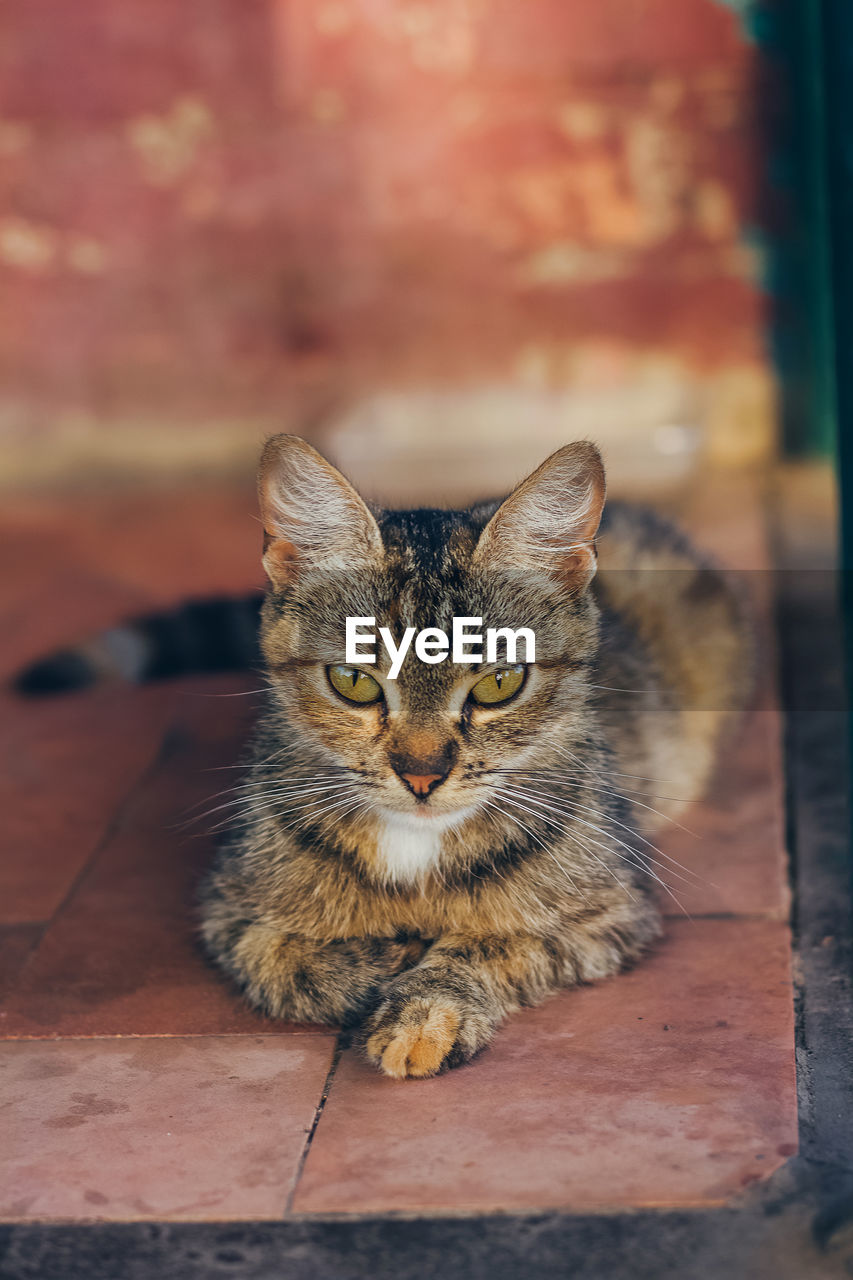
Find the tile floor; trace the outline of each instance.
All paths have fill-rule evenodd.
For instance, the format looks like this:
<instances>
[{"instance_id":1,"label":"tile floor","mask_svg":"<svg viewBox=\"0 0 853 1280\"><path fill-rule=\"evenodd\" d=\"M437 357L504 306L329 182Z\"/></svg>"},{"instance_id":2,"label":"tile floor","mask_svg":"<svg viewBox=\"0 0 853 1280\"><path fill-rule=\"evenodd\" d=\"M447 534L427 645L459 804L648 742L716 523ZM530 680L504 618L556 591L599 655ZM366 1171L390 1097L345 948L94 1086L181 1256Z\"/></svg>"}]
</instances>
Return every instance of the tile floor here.
<instances>
[{"instance_id":1,"label":"tile floor","mask_svg":"<svg viewBox=\"0 0 853 1280\"><path fill-rule=\"evenodd\" d=\"M220 789L218 767L232 764L252 718L251 678L198 679L140 690L119 688L27 707L0 694L0 801L5 820L0 875L0 1148L0 1219L247 1220L295 1214L491 1211L717 1205L766 1176L794 1152L796 1140L792 1012L779 717L772 700L772 661L768 681L709 797L667 841L666 851L703 877L678 891L689 918L673 907L666 938L642 966L610 982L561 996L510 1021L490 1050L466 1068L432 1081L397 1083L377 1076L328 1029L270 1023L246 1010L197 953L192 922L193 887L212 850L203 825L186 827L188 811ZM0 676L36 653L152 605L259 585L257 533L250 494L206 489L200 493L116 495L108 499L18 500L3 512ZM727 485L724 502L707 488L690 503L690 521L705 544L741 570L766 567L761 518L753 491Z\"/></svg>"}]
</instances>

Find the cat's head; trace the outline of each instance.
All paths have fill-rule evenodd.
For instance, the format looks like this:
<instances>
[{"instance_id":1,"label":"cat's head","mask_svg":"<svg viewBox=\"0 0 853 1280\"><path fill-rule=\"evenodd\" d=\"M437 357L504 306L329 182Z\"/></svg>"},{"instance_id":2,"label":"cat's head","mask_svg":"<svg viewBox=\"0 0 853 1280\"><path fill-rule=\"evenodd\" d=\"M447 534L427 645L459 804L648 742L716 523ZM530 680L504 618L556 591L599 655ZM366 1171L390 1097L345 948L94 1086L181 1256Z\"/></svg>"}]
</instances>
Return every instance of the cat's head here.
<instances>
[{"instance_id":1,"label":"cat's head","mask_svg":"<svg viewBox=\"0 0 853 1280\"><path fill-rule=\"evenodd\" d=\"M587 728L588 670L597 648L597 610L589 588L596 566L595 539L605 496L604 472L598 449L586 442L568 445L551 456L501 503L485 503L465 511L423 510L403 512L371 510L346 479L302 439L283 435L269 440L262 458L259 486L265 537L264 565L271 584L262 618L261 640L276 703L310 758L346 768L371 812L446 828L487 803L503 769L522 768L528 760L550 755L549 741L582 740ZM423 662L410 647L396 679L390 679L391 661L382 642L376 645L376 663L346 664L346 617L375 618L375 628L388 627L397 646L407 627L452 630L454 617L482 618L482 628L528 628L535 634L535 662L508 664L502 637L493 663Z\"/></svg>"}]
</instances>

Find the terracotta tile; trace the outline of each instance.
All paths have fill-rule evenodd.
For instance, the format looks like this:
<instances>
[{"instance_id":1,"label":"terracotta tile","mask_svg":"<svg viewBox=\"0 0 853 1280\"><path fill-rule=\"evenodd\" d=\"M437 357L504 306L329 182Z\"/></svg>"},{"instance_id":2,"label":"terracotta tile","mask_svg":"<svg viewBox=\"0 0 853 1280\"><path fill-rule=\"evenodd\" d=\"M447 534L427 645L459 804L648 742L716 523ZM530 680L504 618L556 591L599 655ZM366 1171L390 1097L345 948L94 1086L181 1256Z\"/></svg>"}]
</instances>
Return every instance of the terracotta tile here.
<instances>
[{"instance_id":1,"label":"terracotta tile","mask_svg":"<svg viewBox=\"0 0 853 1280\"><path fill-rule=\"evenodd\" d=\"M51 565L73 566L140 599L164 603L191 596L243 591L264 582L260 562L261 535L255 495L241 487L181 487L135 491L119 490L106 494L81 494L49 499L30 497L7 501L0 524L10 549L1 564L4 578L30 563L49 573Z\"/></svg>"},{"instance_id":2,"label":"terracotta tile","mask_svg":"<svg viewBox=\"0 0 853 1280\"><path fill-rule=\"evenodd\" d=\"M666 942L636 969L600 985L566 993L539 1008L518 1014L501 1029L492 1047L468 1066L431 1080L395 1082L379 1075L351 1050L341 1060L294 1199L294 1212L317 1213L568 1210L720 1204L770 1173L794 1151L797 1138L789 943L786 927L771 921L704 921L671 923Z\"/></svg>"},{"instance_id":3,"label":"terracotta tile","mask_svg":"<svg viewBox=\"0 0 853 1280\"><path fill-rule=\"evenodd\" d=\"M257 523L251 519L252 499L238 489L142 493L8 499L0 519L0 681L34 658L127 618L189 595L246 589L258 582ZM121 799L157 750L171 693L161 690L104 689L65 699L26 703L0 693L0 795L8 854L0 866L0 922L41 922L51 917L96 846Z\"/></svg>"},{"instance_id":4,"label":"terracotta tile","mask_svg":"<svg viewBox=\"0 0 853 1280\"><path fill-rule=\"evenodd\" d=\"M212 487L198 486L113 495L94 511L94 518L79 530L77 544L86 563L96 563L100 570L162 603L193 597L244 592L262 586L265 580L261 565L262 529L258 516L256 493L241 486Z\"/></svg>"},{"instance_id":5,"label":"terracotta tile","mask_svg":"<svg viewBox=\"0 0 853 1280\"><path fill-rule=\"evenodd\" d=\"M4 584L0 609L0 676L14 671L25 662L127 618L189 598L231 593L242 594L263 584L255 498L240 488L192 491L188 489L54 498L9 499L0 518L0 580Z\"/></svg>"},{"instance_id":6,"label":"terracotta tile","mask_svg":"<svg viewBox=\"0 0 853 1280\"><path fill-rule=\"evenodd\" d=\"M206 822L186 830L185 821L191 807L232 784L235 774L212 771L235 763L257 700L242 695L246 682L234 677L180 682L169 690L176 716L158 764L114 820L112 832L91 863L65 907L51 925L0 1019L0 1035L14 1037L217 1034L285 1029L285 1024L269 1021L251 1012L220 976L204 960L196 943L194 897L197 880L212 855L213 841L203 834Z\"/></svg>"},{"instance_id":7,"label":"terracotta tile","mask_svg":"<svg viewBox=\"0 0 853 1280\"><path fill-rule=\"evenodd\" d=\"M145 610L150 595L99 570L98 565L81 554L72 537L75 524L86 517L87 505L78 501L75 508L65 502L34 498L25 501L10 499L0 515L0 581L4 584L0 601L0 672L4 677L29 660L114 622L117 618ZM103 541L107 542L108 530L103 530Z\"/></svg>"},{"instance_id":8,"label":"terracotta tile","mask_svg":"<svg viewBox=\"0 0 853 1280\"><path fill-rule=\"evenodd\" d=\"M2 602L0 610L0 677L3 681L34 660L87 638L125 618L143 614L151 608L151 599L142 592L99 577L89 569L66 561L49 563L43 567L34 556L29 557L24 567L25 581L17 581L1 566Z\"/></svg>"},{"instance_id":9,"label":"terracotta tile","mask_svg":"<svg viewBox=\"0 0 853 1280\"><path fill-rule=\"evenodd\" d=\"M667 914L714 914L767 915L784 921L791 909L785 831L781 712L761 709L751 712L723 754L718 775L707 797L680 819L681 827L669 823L654 840L666 858L657 858L657 873L669 884L673 896L664 893L661 900Z\"/></svg>"},{"instance_id":10,"label":"terracotta tile","mask_svg":"<svg viewBox=\"0 0 853 1280\"><path fill-rule=\"evenodd\" d=\"M0 862L0 922L8 924L49 921L103 837L120 802L155 757L168 720L170 695L164 687L139 690L121 687L49 700L25 701L0 693L0 806L4 820L4 855Z\"/></svg>"},{"instance_id":11,"label":"terracotta tile","mask_svg":"<svg viewBox=\"0 0 853 1280\"><path fill-rule=\"evenodd\" d=\"M4 1140L4 1170L0 1187L0 1215L8 1221L53 1218L107 1221L257 1219L281 1217L322 1091L334 1048L334 1036L317 1037L251 1037L7 1043L0 1045L0 1062Z\"/></svg>"},{"instance_id":12,"label":"terracotta tile","mask_svg":"<svg viewBox=\"0 0 853 1280\"><path fill-rule=\"evenodd\" d=\"M7 500L0 522L0 578L4 584L0 607L0 680L36 657L127 618L190 595L246 590L259 582L258 529L251 497L237 488L224 490L180 490L57 498L33 496ZM24 702L2 693L0 794L9 852L0 869L0 922L46 921L56 909L96 845L121 798L155 752L171 694L166 690L105 689L66 699Z\"/></svg>"}]
</instances>

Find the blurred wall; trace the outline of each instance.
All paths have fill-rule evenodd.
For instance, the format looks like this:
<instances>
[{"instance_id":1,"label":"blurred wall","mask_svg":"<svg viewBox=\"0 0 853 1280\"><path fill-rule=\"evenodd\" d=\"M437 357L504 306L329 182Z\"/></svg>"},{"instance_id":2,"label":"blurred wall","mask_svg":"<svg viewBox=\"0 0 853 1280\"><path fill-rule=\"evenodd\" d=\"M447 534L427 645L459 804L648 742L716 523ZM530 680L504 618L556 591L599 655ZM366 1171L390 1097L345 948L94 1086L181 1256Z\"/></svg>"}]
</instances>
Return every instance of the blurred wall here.
<instances>
[{"instance_id":1,"label":"blurred wall","mask_svg":"<svg viewBox=\"0 0 853 1280\"><path fill-rule=\"evenodd\" d=\"M422 487L465 488L478 458L495 457L507 473L573 434L599 435L628 472L649 465L674 474L708 456L731 463L759 458L773 445L773 384L766 353L761 238L766 113L774 94L751 29L766 7L743 0L56 0L29 0L6 9L0 49L0 417L7 481L248 469L264 433L289 428L326 443L362 479Z\"/></svg>"}]
</instances>

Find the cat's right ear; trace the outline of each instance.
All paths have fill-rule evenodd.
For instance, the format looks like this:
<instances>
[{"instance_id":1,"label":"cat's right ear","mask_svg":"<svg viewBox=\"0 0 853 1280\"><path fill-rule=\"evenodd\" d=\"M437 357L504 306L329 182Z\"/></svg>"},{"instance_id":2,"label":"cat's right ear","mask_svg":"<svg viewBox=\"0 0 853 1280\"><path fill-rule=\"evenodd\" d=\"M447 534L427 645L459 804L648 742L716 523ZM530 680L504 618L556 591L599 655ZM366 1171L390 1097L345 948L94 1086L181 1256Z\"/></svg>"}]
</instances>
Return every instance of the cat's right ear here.
<instances>
[{"instance_id":1,"label":"cat's right ear","mask_svg":"<svg viewBox=\"0 0 853 1280\"><path fill-rule=\"evenodd\" d=\"M284 589L306 568L349 569L355 563L381 558L383 547L380 532L374 517L350 483L314 449L299 437L282 434L268 439L262 454L258 480L260 511L264 530L264 568L274 588Z\"/></svg>"},{"instance_id":2,"label":"cat's right ear","mask_svg":"<svg viewBox=\"0 0 853 1280\"><path fill-rule=\"evenodd\" d=\"M595 539L605 499L605 474L600 452L591 442L581 441L563 447L550 456L505 499L483 531L474 554L474 562L497 568L523 571L542 570L553 575L569 589L582 590L593 577L596 567Z\"/></svg>"}]
</instances>

